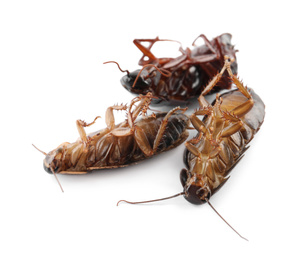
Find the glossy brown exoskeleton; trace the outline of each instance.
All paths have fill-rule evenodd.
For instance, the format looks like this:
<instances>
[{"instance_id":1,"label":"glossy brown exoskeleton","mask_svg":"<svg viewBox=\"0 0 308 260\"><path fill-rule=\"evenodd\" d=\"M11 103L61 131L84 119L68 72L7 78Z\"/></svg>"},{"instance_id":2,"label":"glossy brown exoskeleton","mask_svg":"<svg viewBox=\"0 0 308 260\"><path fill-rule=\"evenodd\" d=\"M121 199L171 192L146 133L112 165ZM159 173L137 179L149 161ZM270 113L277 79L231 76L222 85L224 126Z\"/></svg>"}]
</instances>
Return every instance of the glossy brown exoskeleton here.
<instances>
[{"instance_id":1,"label":"glossy brown exoskeleton","mask_svg":"<svg viewBox=\"0 0 308 260\"><path fill-rule=\"evenodd\" d=\"M133 164L159 153L172 149L185 141L188 136L188 132L189 118L183 113L186 109L175 108L167 113L159 113L146 116L146 113L153 97L151 92L144 96L139 96L133 99L129 106L123 105L116 105L108 108L106 112L106 120L107 128L90 134L86 135L84 128L93 124L98 117L92 123L88 124L80 120L76 121L80 137L75 143L64 143L59 146L47 154L44 160L44 167L46 171L50 173L71 174L85 174L93 170L122 167ZM127 119L122 123L115 125L113 113L113 110L127 110ZM137 121L137 117L141 114L144 117Z\"/></svg>"},{"instance_id":2,"label":"glossy brown exoskeleton","mask_svg":"<svg viewBox=\"0 0 308 260\"><path fill-rule=\"evenodd\" d=\"M191 50L188 48L184 50L180 48L182 55L176 58L157 58L151 51L152 46L159 41L165 41L158 38L152 39L138 39L134 40L135 45L142 51L143 55L138 64L142 66L151 64L162 70L170 72L168 76L159 72L155 67L147 67L143 69L139 78L135 81L140 70L130 72L121 79L121 84L129 91L136 94L144 94L151 92L155 96L160 98L154 101L157 103L164 101L163 104L169 104L182 102L194 97L199 96L202 90L213 77L220 71L224 64L224 56L227 55L232 59L236 60L234 47L231 43L231 34L226 33L219 36L210 41L203 35L198 36L204 40L204 44ZM216 86L216 89L229 89L231 86L231 82L225 74ZM237 73L237 63L235 61L231 68L233 73ZM151 43L147 48L142 43L144 42Z\"/></svg>"},{"instance_id":3,"label":"glossy brown exoskeleton","mask_svg":"<svg viewBox=\"0 0 308 260\"><path fill-rule=\"evenodd\" d=\"M199 133L197 137L185 143L187 149L184 155L184 159L187 169L183 169L181 173L181 181L184 188L184 197L190 202L196 204L201 204L207 202L210 198L229 179L228 175L240 160L247 149L247 145L252 139L259 129L264 120L265 112L265 108L264 104L258 95L251 89L248 90L231 71L231 61L226 57L225 65L220 73L214 78L203 92L199 98L200 110L196 111L191 117L191 122ZM212 105L207 102L204 97L215 85L220 79L226 69L233 83L237 86L238 90L233 90L221 95L217 95L216 99ZM202 122L196 115L205 115Z\"/></svg>"},{"instance_id":4,"label":"glossy brown exoskeleton","mask_svg":"<svg viewBox=\"0 0 308 260\"><path fill-rule=\"evenodd\" d=\"M265 105L258 95L251 89L247 89L232 72L231 65L232 61L227 57L225 57L225 63L221 71L212 80L200 95L199 99L200 109L190 116L190 120L195 129L198 131L198 135L185 143L186 149L184 153L184 161L187 169L182 169L180 176L181 181L184 191L175 195L161 199L137 202L124 201L133 204L150 202L164 200L183 195L186 200L194 204L202 204L207 202L216 211L209 201L212 195L220 189L228 179L231 171L241 159L248 148L247 145L253 138L259 129L263 122L265 114ZM221 95L217 94L216 99L211 106L204 97L221 79L226 70L230 77L237 88ZM222 218L235 232L243 238L239 233ZM198 119L198 115L204 116L203 120Z\"/></svg>"}]
</instances>

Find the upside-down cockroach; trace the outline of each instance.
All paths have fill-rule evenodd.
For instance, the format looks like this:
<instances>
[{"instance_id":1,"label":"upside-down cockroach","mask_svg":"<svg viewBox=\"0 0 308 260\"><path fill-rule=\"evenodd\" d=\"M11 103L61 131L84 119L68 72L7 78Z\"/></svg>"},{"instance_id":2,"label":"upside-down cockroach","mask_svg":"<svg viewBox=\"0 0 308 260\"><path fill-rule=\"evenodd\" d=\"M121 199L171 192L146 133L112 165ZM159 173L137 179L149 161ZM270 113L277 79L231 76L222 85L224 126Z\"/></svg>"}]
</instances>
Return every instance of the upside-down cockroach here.
<instances>
[{"instance_id":1,"label":"upside-down cockroach","mask_svg":"<svg viewBox=\"0 0 308 260\"><path fill-rule=\"evenodd\" d=\"M186 149L184 156L184 161L187 169L181 169L180 178L184 191L168 198L183 195L185 199L194 204L202 204L207 202L212 206L209 202L210 197L218 191L225 183L228 179L231 171L241 159L247 149L247 144L251 141L263 122L265 114L265 106L263 102L257 94L252 89L248 90L238 79L232 72L231 67L232 60L225 56L225 63L222 69L212 80L204 90L199 98L200 109L191 115L190 118L192 124L198 132L198 135L185 143ZM216 99L211 106L204 97L217 83L221 78L226 69L232 81L238 89L230 91L221 95L217 94ZM199 115L205 116L202 122L197 116Z\"/></svg>"},{"instance_id":2,"label":"upside-down cockroach","mask_svg":"<svg viewBox=\"0 0 308 260\"><path fill-rule=\"evenodd\" d=\"M106 120L107 128L98 131L87 135L84 128L95 123L97 116L93 122L88 124L81 120L77 120L77 127L80 137L75 143L63 143L47 154L43 152L46 156L44 160L44 168L48 173L71 174L85 174L93 170L123 167L128 165L133 164L157 154L171 149L179 145L187 139L188 135L189 118L184 113L185 109L177 107L171 110L167 113L159 113L146 116L147 111L153 97L151 92L144 96L140 95L132 100L129 106L125 105L117 105L109 107L106 112ZM127 119L116 126L113 113L114 110L127 110ZM139 115L144 116L140 120L136 120Z\"/></svg>"},{"instance_id":3,"label":"upside-down cockroach","mask_svg":"<svg viewBox=\"0 0 308 260\"><path fill-rule=\"evenodd\" d=\"M195 41L199 38L204 39L204 44L193 49L193 50L180 48L182 55L175 58L157 58L150 50L156 42L169 40L162 40L158 38L152 39L135 39L134 43L141 51L143 55L138 64L144 66L151 64L155 66L163 71L168 73L163 74L158 71L152 66L142 68L141 76L139 77L140 70L129 72L121 79L121 84L129 91L136 94L145 94L150 91L155 96L159 98L155 100L155 103L175 103L182 102L194 97L199 96L203 88L217 73L224 66L224 56L227 55L234 60L236 59L234 47L231 43L231 34L226 33L219 36L210 41L204 35L200 35L193 43L195 46ZM225 72L225 74L216 86L217 89L229 89L232 85ZM237 73L237 64L235 61L231 67L233 73ZM144 42L149 43L148 48L143 45Z\"/></svg>"}]
</instances>

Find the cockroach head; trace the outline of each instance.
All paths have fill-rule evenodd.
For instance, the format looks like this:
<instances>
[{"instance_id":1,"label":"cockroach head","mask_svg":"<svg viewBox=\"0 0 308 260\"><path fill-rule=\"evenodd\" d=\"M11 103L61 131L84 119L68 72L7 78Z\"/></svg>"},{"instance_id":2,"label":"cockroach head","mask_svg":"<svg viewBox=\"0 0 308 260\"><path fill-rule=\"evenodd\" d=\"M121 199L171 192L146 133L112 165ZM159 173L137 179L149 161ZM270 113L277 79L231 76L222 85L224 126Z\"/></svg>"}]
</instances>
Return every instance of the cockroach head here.
<instances>
[{"instance_id":1,"label":"cockroach head","mask_svg":"<svg viewBox=\"0 0 308 260\"><path fill-rule=\"evenodd\" d=\"M51 174L53 173L53 171L56 173L60 171L61 171L61 169L63 161L62 159L66 149L66 147L65 145L61 145L55 149L47 154L44 160L43 164L45 171Z\"/></svg>"},{"instance_id":2,"label":"cockroach head","mask_svg":"<svg viewBox=\"0 0 308 260\"><path fill-rule=\"evenodd\" d=\"M170 77L172 73L166 69L162 68L158 68L156 65L152 64L146 64L140 69L126 75L126 76L122 77L121 82L124 87L131 92L138 94L145 94L151 90L150 88L152 84L152 81L154 81L154 85L157 85L162 75L166 77Z\"/></svg>"},{"instance_id":3,"label":"cockroach head","mask_svg":"<svg viewBox=\"0 0 308 260\"><path fill-rule=\"evenodd\" d=\"M210 190L205 187L202 186L202 183L199 178L195 175L193 175L185 169L182 169L180 176L181 182L184 189L184 198L188 201L193 204L197 204L197 205L206 203L206 199L209 200L211 193L210 195Z\"/></svg>"},{"instance_id":4,"label":"cockroach head","mask_svg":"<svg viewBox=\"0 0 308 260\"><path fill-rule=\"evenodd\" d=\"M152 78L151 78L148 70L142 70L140 74L140 70L136 70L136 71L131 72L127 75L126 75L121 78L121 82L122 86L130 92L137 94L145 94L149 91L149 87L151 84Z\"/></svg>"}]
</instances>

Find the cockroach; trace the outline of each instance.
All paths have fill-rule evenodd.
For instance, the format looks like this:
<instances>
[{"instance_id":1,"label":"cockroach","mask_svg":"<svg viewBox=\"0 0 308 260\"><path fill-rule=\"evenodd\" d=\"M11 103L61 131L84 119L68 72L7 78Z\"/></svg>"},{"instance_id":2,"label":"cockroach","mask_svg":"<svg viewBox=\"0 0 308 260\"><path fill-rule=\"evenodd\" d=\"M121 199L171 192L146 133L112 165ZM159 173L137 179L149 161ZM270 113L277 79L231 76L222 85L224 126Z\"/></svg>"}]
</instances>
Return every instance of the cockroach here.
<instances>
[{"instance_id":1,"label":"cockroach","mask_svg":"<svg viewBox=\"0 0 308 260\"><path fill-rule=\"evenodd\" d=\"M147 116L146 114L153 96L150 92L146 95L141 95L133 99L129 106L125 105L115 105L108 108L106 112L106 120L107 128L95 132L87 135L84 128L94 124L99 117L96 117L93 122L87 123L81 120L76 121L77 127L80 137L76 142L72 143L65 142L47 154L43 152L46 156L44 160L44 168L48 173L61 174L85 174L94 170L117 168L127 166L138 162L178 146L186 140L188 136L189 118L183 113L187 110L179 107L174 108L167 113L165 112L158 113ZM122 123L115 125L115 121L113 113L114 110L125 110L127 113L127 119ZM142 119L136 120L140 115L142 115Z\"/></svg>"},{"instance_id":2,"label":"cockroach","mask_svg":"<svg viewBox=\"0 0 308 260\"><path fill-rule=\"evenodd\" d=\"M170 40L163 40L158 38L152 39L135 39L134 44L139 48L143 55L138 64L144 66L141 70L130 72L126 71L127 75L123 76L120 83L129 91L135 94L145 94L150 91L155 96L159 98L155 100L155 103L170 104L182 103L192 98L199 96L202 90L213 76L214 76L220 71L224 64L224 56L227 55L236 61L236 51L231 43L231 34L225 33L209 41L205 35L200 35L193 43L194 47L197 39L200 38L204 40L204 44L194 48L193 50L180 48L182 55L175 58L157 58L150 50L156 42L163 41L172 41ZM231 81L227 78L227 72L217 85L215 89L229 89L231 86ZM233 73L237 74L237 64L235 61L231 67ZM153 67L144 67L150 64L154 65L166 73L162 74ZM143 46L143 42L150 43L148 47ZM142 69L141 76L138 76Z\"/></svg>"},{"instance_id":3,"label":"cockroach","mask_svg":"<svg viewBox=\"0 0 308 260\"><path fill-rule=\"evenodd\" d=\"M198 135L185 143L186 149L184 156L184 162L187 168L182 170L180 174L180 178L184 191L173 196L162 199L167 199L182 195L188 201L194 204L202 204L208 202L211 207L213 207L209 201L212 195L216 193L225 183L229 179L229 175L232 170L242 158L245 152L248 148L247 144L251 141L259 129L263 122L265 114L265 105L258 95L251 89L247 89L232 72L231 67L232 60L228 57L225 57L225 62L222 69L212 80L203 91L198 99L199 100L200 108L190 116L191 123L198 132ZM213 104L209 104L204 97L219 81L222 78L224 71L227 71L232 81L237 88L221 95L217 94L216 99ZM200 115L205 117L202 121L196 116ZM238 233L226 222L234 231ZM132 202L124 201L130 203Z\"/></svg>"}]
</instances>

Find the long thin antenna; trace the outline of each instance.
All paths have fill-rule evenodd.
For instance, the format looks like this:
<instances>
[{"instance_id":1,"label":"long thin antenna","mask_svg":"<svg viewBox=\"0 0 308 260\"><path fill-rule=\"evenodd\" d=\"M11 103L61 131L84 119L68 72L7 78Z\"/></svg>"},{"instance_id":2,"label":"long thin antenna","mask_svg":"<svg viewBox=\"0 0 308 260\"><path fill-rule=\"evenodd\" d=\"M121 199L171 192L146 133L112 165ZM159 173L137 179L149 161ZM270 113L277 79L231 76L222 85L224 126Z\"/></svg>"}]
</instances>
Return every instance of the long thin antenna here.
<instances>
[{"instance_id":1,"label":"long thin antenna","mask_svg":"<svg viewBox=\"0 0 308 260\"><path fill-rule=\"evenodd\" d=\"M238 232L224 219L217 211L209 201L206 197L205 199L210 206L217 214L229 227L243 239L247 241L249 241L249 240L239 234L239 232Z\"/></svg>"},{"instance_id":2,"label":"long thin antenna","mask_svg":"<svg viewBox=\"0 0 308 260\"><path fill-rule=\"evenodd\" d=\"M64 191L56 175L56 174L52 168L50 166L50 168L56 179L62 191L63 193Z\"/></svg>"},{"instance_id":3,"label":"long thin antenna","mask_svg":"<svg viewBox=\"0 0 308 260\"><path fill-rule=\"evenodd\" d=\"M36 149L45 155L46 155L48 154L39 149L33 144L32 144Z\"/></svg>"},{"instance_id":4,"label":"long thin antenna","mask_svg":"<svg viewBox=\"0 0 308 260\"><path fill-rule=\"evenodd\" d=\"M63 193L64 191L56 175L56 174L52 168L50 166L50 168L58 183L62 191ZM32 144L35 148L46 156L48 154L39 149L33 144Z\"/></svg>"},{"instance_id":5,"label":"long thin antenna","mask_svg":"<svg viewBox=\"0 0 308 260\"><path fill-rule=\"evenodd\" d=\"M108 61L103 63L104 64L111 63L115 63L118 67L121 72L126 72L129 77L129 73L130 74L128 70L122 70L120 66L117 62L113 61Z\"/></svg>"},{"instance_id":6,"label":"long thin antenna","mask_svg":"<svg viewBox=\"0 0 308 260\"><path fill-rule=\"evenodd\" d=\"M169 199L174 198L178 196L183 195L186 193L182 192L171 196L159 199L150 200L146 201L134 202L132 202L124 200L119 200L117 204L117 206L118 206L120 202L125 202L131 204L136 204L147 203L160 201Z\"/></svg>"}]
</instances>

